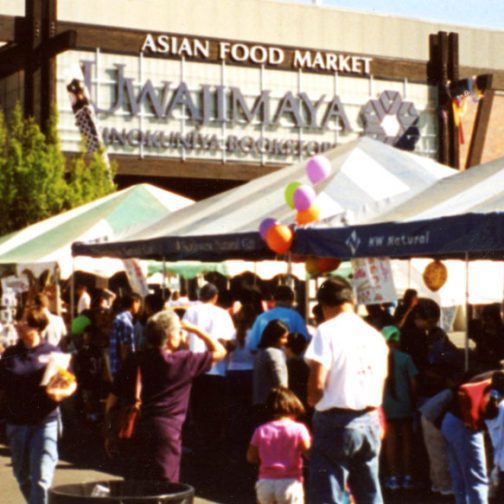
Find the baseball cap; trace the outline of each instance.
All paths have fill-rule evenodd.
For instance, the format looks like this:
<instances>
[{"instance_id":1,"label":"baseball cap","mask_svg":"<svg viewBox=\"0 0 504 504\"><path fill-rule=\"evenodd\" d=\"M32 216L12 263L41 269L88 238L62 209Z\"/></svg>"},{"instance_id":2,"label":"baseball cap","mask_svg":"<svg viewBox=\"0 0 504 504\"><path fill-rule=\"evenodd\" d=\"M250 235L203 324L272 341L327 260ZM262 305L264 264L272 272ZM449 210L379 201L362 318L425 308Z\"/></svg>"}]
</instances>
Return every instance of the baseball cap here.
<instances>
[{"instance_id":1,"label":"baseball cap","mask_svg":"<svg viewBox=\"0 0 504 504\"><path fill-rule=\"evenodd\" d=\"M381 332L387 342L391 341L394 342L399 342L400 340L400 330L397 326L393 325L387 325L387 326L382 327Z\"/></svg>"}]
</instances>

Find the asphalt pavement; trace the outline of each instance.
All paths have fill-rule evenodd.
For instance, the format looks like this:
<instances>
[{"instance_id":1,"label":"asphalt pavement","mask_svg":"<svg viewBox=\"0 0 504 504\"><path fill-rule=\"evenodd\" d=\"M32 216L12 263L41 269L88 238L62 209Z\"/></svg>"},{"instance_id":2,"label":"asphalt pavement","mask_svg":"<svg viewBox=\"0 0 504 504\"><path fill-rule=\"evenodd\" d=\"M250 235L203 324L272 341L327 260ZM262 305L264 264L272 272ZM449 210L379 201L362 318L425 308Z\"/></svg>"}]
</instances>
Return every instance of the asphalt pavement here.
<instances>
[{"instance_id":1,"label":"asphalt pavement","mask_svg":"<svg viewBox=\"0 0 504 504\"><path fill-rule=\"evenodd\" d=\"M225 454L208 453L202 452L198 454L186 449L182 462L181 481L194 486L196 493L195 504L255 504L254 485L257 471L243 461L230 460ZM60 443L60 460L55 475L54 485L103 481L119 478L117 469L112 462L104 456L98 429L85 424L76 423L67 426L64 436ZM23 500L12 473L9 448L0 441L0 504L22 504ZM454 500L450 498L443 498L429 492L426 487L413 490L402 490L385 494L385 504L450 504Z\"/></svg>"}]
</instances>

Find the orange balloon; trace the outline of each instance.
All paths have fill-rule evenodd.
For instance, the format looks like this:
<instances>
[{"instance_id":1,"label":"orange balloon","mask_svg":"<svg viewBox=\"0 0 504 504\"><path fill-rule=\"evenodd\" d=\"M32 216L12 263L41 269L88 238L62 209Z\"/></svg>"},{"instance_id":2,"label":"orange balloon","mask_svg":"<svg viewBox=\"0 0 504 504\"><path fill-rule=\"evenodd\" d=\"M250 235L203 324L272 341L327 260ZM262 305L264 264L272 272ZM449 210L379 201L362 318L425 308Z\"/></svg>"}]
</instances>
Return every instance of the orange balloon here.
<instances>
[{"instance_id":1,"label":"orange balloon","mask_svg":"<svg viewBox=\"0 0 504 504\"><path fill-rule=\"evenodd\" d=\"M319 207L314 203L311 207L306 210L297 212L296 219L297 224L302 225L308 224L318 220L320 216L320 211Z\"/></svg>"},{"instance_id":2,"label":"orange balloon","mask_svg":"<svg viewBox=\"0 0 504 504\"><path fill-rule=\"evenodd\" d=\"M285 254L290 248L292 244L294 236L293 231L287 225L278 224L273 226L267 231L266 236L266 243L270 249L278 254Z\"/></svg>"},{"instance_id":3,"label":"orange balloon","mask_svg":"<svg viewBox=\"0 0 504 504\"><path fill-rule=\"evenodd\" d=\"M321 273L324 273L332 271L337 269L341 263L341 262L338 258L319 257L316 262L317 268Z\"/></svg>"}]
</instances>

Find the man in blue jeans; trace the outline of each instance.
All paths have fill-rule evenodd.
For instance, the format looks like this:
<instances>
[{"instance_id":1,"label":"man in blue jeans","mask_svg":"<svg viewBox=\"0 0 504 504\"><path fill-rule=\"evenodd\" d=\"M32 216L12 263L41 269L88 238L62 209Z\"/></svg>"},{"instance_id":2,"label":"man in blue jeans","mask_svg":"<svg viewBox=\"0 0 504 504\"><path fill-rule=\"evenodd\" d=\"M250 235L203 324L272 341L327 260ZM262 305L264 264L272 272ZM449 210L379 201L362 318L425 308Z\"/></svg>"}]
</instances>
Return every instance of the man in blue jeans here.
<instances>
[{"instance_id":1,"label":"man in blue jeans","mask_svg":"<svg viewBox=\"0 0 504 504\"><path fill-rule=\"evenodd\" d=\"M441 431L447 445L449 464L456 504L486 504L488 500L488 493L489 487L487 473L484 436L485 420L490 420L497 417L499 405L502 401L504 396L504 374L500 371L496 371L489 377L475 377L470 381L459 386L449 408L442 421Z\"/></svg>"},{"instance_id":2,"label":"man in blue jeans","mask_svg":"<svg viewBox=\"0 0 504 504\"><path fill-rule=\"evenodd\" d=\"M313 420L313 444L310 457L309 494L309 504L344 503L345 490L348 485L357 504L379 504L383 502L378 475L378 457L380 446L380 428L377 408L381 405L387 369L388 348L382 335L355 314L352 288L348 282L342 278L335 277L324 282L317 293L317 299L322 309L324 321L319 327L305 354L305 358L311 367L308 385L308 403L316 408Z\"/></svg>"}]
</instances>

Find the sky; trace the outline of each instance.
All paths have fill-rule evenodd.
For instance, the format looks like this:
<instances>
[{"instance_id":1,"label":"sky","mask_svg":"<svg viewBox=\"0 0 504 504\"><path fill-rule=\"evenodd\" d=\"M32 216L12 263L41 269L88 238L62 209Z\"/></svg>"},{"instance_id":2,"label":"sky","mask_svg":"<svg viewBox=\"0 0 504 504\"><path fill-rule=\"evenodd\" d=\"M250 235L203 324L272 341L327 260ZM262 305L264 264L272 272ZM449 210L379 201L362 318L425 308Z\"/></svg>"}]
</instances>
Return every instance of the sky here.
<instances>
[{"instance_id":1,"label":"sky","mask_svg":"<svg viewBox=\"0 0 504 504\"><path fill-rule=\"evenodd\" d=\"M403 17L409 17L452 24L504 30L504 0L318 0L319 4L328 6L341 7L346 9L388 14L393 14ZM306 4L317 3L313 0L294 0Z\"/></svg>"}]
</instances>

